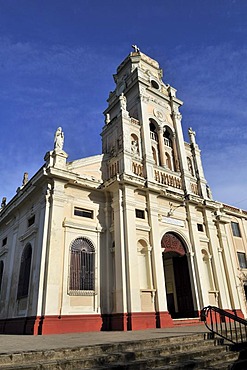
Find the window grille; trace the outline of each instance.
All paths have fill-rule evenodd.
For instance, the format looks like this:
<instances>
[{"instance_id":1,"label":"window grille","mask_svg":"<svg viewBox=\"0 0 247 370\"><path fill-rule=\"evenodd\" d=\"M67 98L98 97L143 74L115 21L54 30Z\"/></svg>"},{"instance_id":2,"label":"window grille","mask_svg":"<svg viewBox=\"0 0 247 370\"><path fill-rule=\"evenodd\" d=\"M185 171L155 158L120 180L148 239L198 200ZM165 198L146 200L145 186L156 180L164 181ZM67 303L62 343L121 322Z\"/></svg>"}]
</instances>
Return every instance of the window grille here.
<instances>
[{"instance_id":1,"label":"window grille","mask_svg":"<svg viewBox=\"0 0 247 370\"><path fill-rule=\"evenodd\" d=\"M18 290L17 295L17 299L20 299L28 296L31 266L32 252L32 248L30 244L27 244L24 249L22 254L21 261L19 276Z\"/></svg>"},{"instance_id":2,"label":"window grille","mask_svg":"<svg viewBox=\"0 0 247 370\"><path fill-rule=\"evenodd\" d=\"M94 291L95 287L95 250L93 245L91 241L83 237L81 237L74 240L71 246L70 255L70 266L69 289L71 291L77 292L84 291Z\"/></svg>"}]
</instances>

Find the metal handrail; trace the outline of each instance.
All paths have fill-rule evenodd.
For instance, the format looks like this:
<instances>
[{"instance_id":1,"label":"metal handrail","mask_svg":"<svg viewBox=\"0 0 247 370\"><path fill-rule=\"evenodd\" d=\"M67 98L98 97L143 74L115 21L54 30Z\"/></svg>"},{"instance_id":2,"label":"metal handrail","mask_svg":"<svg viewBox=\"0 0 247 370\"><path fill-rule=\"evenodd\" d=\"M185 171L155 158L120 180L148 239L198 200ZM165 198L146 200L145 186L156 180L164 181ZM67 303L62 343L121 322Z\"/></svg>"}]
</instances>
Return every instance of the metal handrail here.
<instances>
[{"instance_id":1,"label":"metal handrail","mask_svg":"<svg viewBox=\"0 0 247 370\"><path fill-rule=\"evenodd\" d=\"M228 340L234 344L241 344L247 342L247 321L234 314L228 312L224 310L217 307L211 306L207 306L202 309L200 317L202 322L203 321L208 330L224 339Z\"/></svg>"}]
</instances>

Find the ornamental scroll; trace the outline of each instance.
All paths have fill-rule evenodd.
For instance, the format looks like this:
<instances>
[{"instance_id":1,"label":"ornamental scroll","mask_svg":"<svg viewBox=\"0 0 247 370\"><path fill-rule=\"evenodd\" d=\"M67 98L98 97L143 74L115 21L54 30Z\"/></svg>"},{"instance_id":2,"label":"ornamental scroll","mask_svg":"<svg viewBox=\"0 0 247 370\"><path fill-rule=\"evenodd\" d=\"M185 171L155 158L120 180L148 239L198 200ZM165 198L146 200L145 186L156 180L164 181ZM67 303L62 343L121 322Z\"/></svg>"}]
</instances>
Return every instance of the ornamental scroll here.
<instances>
[{"instance_id":1,"label":"ornamental scroll","mask_svg":"<svg viewBox=\"0 0 247 370\"><path fill-rule=\"evenodd\" d=\"M169 233L166 233L162 238L161 243L161 247L164 248L164 253L170 252L174 252L180 255L180 256L184 256L186 253L186 252L181 241L174 235Z\"/></svg>"}]
</instances>

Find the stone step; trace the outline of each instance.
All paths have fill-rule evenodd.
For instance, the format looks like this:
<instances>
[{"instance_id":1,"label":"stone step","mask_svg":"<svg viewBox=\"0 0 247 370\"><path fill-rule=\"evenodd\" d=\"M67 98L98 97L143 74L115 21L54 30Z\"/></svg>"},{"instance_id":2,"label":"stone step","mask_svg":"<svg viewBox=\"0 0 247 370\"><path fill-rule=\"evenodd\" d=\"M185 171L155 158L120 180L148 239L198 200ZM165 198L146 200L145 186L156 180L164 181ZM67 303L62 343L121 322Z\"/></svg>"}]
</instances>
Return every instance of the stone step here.
<instances>
[{"instance_id":1,"label":"stone step","mask_svg":"<svg viewBox=\"0 0 247 370\"><path fill-rule=\"evenodd\" d=\"M155 339L107 344L84 347L78 347L70 349L64 349L44 351L32 351L24 353L0 354L0 369L11 370L63 370L116 369L133 370L156 369L208 369L211 367L217 369L216 365L225 362L236 361L239 355L234 352L227 351L227 347L223 345L215 346L215 340L204 340L204 334L196 334L194 335Z\"/></svg>"},{"instance_id":2,"label":"stone step","mask_svg":"<svg viewBox=\"0 0 247 370\"><path fill-rule=\"evenodd\" d=\"M202 342L205 344L203 334L196 334L189 337L183 336L155 339L136 341L118 342L118 343L98 345L85 347L79 347L63 349L24 352L8 354L0 354L0 369L3 364L5 366L13 364L20 364L52 360L69 359L94 356L104 355L110 353L120 353L130 351L139 351L137 350L145 351L149 349L160 348L165 348L165 346L173 345L176 347L179 343L179 346L192 344Z\"/></svg>"}]
</instances>

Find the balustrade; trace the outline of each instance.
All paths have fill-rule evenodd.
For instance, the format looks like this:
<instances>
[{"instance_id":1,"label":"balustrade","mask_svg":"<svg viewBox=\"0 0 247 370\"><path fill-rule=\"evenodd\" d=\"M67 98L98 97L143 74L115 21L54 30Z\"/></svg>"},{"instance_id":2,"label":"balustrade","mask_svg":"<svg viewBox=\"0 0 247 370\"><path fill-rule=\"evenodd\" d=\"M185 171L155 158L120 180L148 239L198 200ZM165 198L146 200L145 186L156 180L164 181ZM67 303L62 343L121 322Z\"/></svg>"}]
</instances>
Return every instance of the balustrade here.
<instances>
[{"instance_id":1,"label":"balustrade","mask_svg":"<svg viewBox=\"0 0 247 370\"><path fill-rule=\"evenodd\" d=\"M157 142L158 141L158 137L156 133L151 131L150 134L151 140L153 140Z\"/></svg>"},{"instance_id":2,"label":"balustrade","mask_svg":"<svg viewBox=\"0 0 247 370\"><path fill-rule=\"evenodd\" d=\"M110 178L114 176L118 173L119 173L119 161L116 161L114 162L109 165L109 178Z\"/></svg>"},{"instance_id":3,"label":"balustrade","mask_svg":"<svg viewBox=\"0 0 247 370\"><path fill-rule=\"evenodd\" d=\"M140 163L133 161L132 164L132 170L135 175L143 177L143 165Z\"/></svg>"},{"instance_id":4,"label":"balustrade","mask_svg":"<svg viewBox=\"0 0 247 370\"><path fill-rule=\"evenodd\" d=\"M178 177L162 171L160 170L155 169L154 172L154 176L156 181L161 184L173 187L178 189L182 189L182 183L180 178Z\"/></svg>"}]
</instances>

